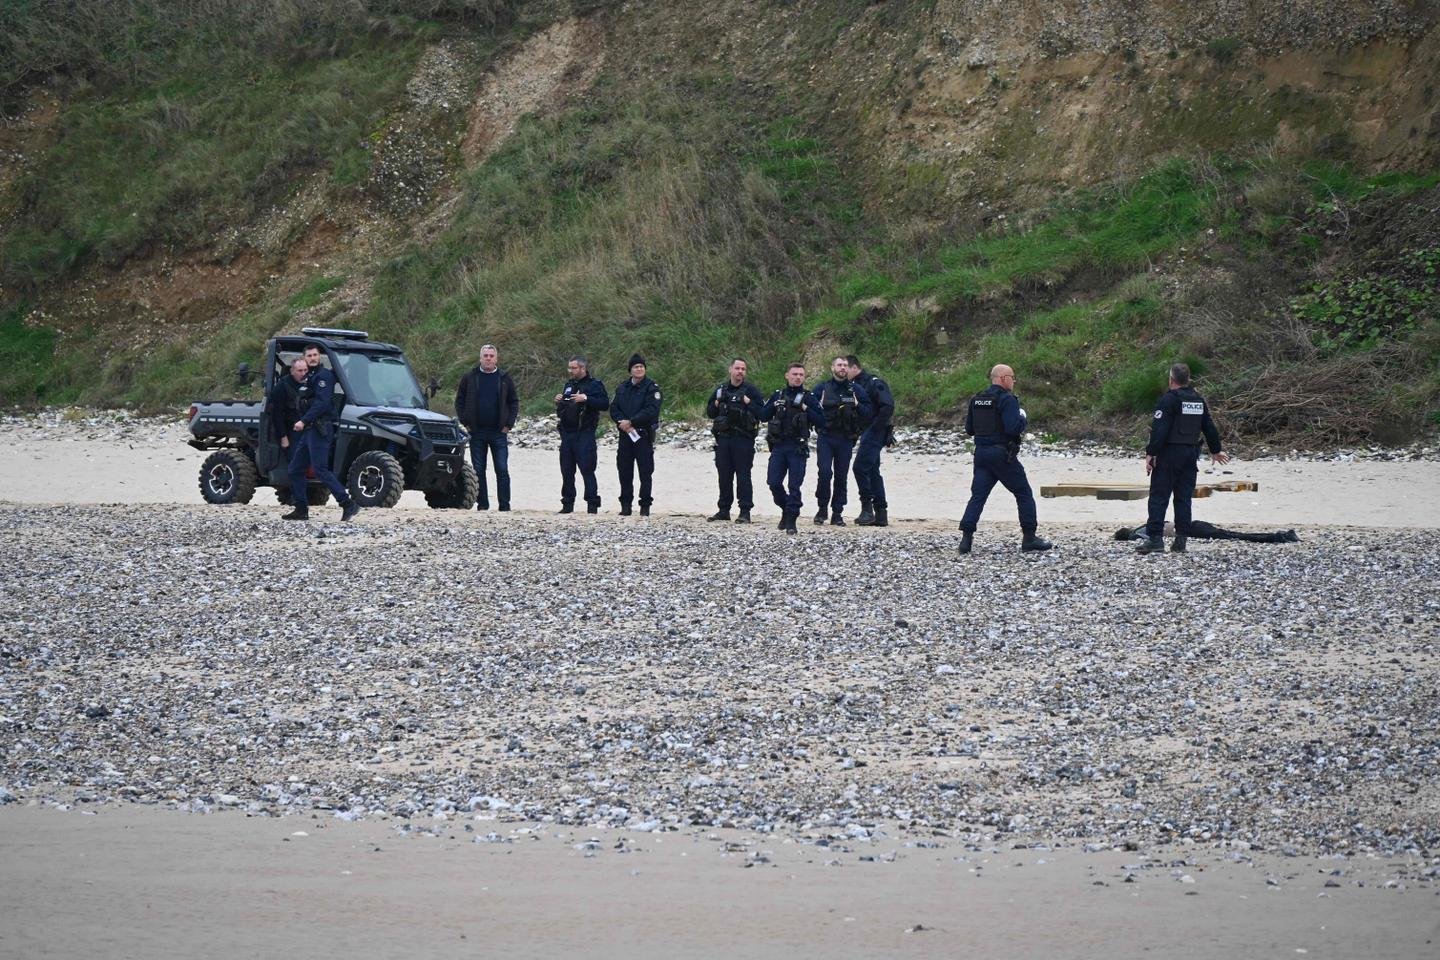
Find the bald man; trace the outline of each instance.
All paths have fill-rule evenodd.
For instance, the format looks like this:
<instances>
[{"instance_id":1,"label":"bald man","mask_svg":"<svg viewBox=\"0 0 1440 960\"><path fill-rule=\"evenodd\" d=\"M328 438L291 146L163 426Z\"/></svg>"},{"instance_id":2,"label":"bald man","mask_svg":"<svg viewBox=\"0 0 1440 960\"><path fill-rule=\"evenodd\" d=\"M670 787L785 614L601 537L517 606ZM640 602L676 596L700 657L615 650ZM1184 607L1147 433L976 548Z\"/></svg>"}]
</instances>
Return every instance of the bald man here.
<instances>
[{"instance_id":1,"label":"bald man","mask_svg":"<svg viewBox=\"0 0 1440 960\"><path fill-rule=\"evenodd\" d=\"M968 554L972 548L974 532L989 495L997 481L1016 497L1023 538L1020 549L1025 552L1050 550L1053 544L1036 536L1037 522L1036 503L1018 454L1027 422L1026 414L1014 393L1015 375L1009 366L997 363L990 372L991 386L970 399L966 421L966 432L974 438L975 452L972 494L960 525L963 535L959 550L960 554Z\"/></svg>"}]
</instances>

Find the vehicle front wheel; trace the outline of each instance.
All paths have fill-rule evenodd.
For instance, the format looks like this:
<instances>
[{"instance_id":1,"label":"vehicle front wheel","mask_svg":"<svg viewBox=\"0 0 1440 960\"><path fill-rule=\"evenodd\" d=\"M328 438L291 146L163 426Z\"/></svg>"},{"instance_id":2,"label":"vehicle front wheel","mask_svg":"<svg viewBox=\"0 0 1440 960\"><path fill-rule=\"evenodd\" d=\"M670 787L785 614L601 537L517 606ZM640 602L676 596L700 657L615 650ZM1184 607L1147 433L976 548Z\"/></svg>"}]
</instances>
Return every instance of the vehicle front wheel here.
<instances>
[{"instance_id":1,"label":"vehicle front wheel","mask_svg":"<svg viewBox=\"0 0 1440 960\"><path fill-rule=\"evenodd\" d=\"M249 503L253 496L258 482L258 474L254 464L241 450L223 449L212 453L201 466L199 480L200 491L204 499L211 504Z\"/></svg>"},{"instance_id":2,"label":"vehicle front wheel","mask_svg":"<svg viewBox=\"0 0 1440 960\"><path fill-rule=\"evenodd\" d=\"M404 473L401 464L388 453L373 450L363 453L354 460L348 475L347 486L353 500L362 507L393 507L397 504L404 489Z\"/></svg>"},{"instance_id":3,"label":"vehicle front wheel","mask_svg":"<svg viewBox=\"0 0 1440 960\"><path fill-rule=\"evenodd\" d=\"M450 487L429 489L425 491L425 497L428 505L434 509L455 509L468 510L474 507L477 499L479 486L478 477L473 467L468 463L462 463L460 475Z\"/></svg>"}]
</instances>

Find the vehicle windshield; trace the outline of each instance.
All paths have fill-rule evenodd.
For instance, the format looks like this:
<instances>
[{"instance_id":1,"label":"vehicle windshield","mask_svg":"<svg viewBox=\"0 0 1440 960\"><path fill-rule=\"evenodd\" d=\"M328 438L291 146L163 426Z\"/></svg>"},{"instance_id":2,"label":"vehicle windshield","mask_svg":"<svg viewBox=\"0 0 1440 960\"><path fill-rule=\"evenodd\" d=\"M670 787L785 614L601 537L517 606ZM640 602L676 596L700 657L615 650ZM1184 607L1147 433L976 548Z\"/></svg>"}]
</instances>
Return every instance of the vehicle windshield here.
<instances>
[{"instance_id":1,"label":"vehicle windshield","mask_svg":"<svg viewBox=\"0 0 1440 960\"><path fill-rule=\"evenodd\" d=\"M421 389L403 356L394 353L354 352L337 352L336 355L348 385L347 402L363 406L387 406L403 408L423 408L427 406Z\"/></svg>"}]
</instances>

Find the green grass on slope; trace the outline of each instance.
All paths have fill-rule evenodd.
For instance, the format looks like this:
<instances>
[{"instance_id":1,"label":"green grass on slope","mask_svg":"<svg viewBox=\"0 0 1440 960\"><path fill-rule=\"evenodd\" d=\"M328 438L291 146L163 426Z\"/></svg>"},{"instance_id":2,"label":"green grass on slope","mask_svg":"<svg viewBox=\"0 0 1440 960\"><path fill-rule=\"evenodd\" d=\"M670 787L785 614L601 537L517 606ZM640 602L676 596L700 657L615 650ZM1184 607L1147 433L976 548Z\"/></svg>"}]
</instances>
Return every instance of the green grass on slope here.
<instances>
[{"instance_id":1,"label":"green grass on slope","mask_svg":"<svg viewBox=\"0 0 1440 960\"><path fill-rule=\"evenodd\" d=\"M417 40L383 41L357 37L342 56L293 62L236 56L202 64L195 55L177 60L189 68L157 86L89 96L67 108L56 129L54 146L15 189L22 202L17 225L0 243L0 279L17 287L52 281L91 256L113 264L155 244L183 246L209 240L229 224L242 222L285 195L297 174L317 164L355 176L365 165L360 143L403 89L422 44Z\"/></svg>"},{"instance_id":2,"label":"green grass on slope","mask_svg":"<svg viewBox=\"0 0 1440 960\"><path fill-rule=\"evenodd\" d=\"M805 319L791 345L796 352L815 339L855 350L869 366L887 376L909 415L927 419L957 415L965 398L988 383L988 368L1002 361L1020 370L1031 412L1043 417L1081 409L1097 413L1130 412L1150 405L1162 385L1158 371L1183 346L1162 332L1164 307L1152 285L1142 277L1120 283L1191 238L1216 219L1216 190L1184 164L1172 162L1127 188L1080 197L1030 229L980 236L887 272L879 255L862 256L863 266L840 279L833 305ZM1088 289L1110 292L1057 307L1045 305L1077 275L1085 276ZM878 297L888 300L895 314L879 324L868 322L854 301ZM1025 307L1023 296L1037 293L1039 305Z\"/></svg>"},{"instance_id":3,"label":"green grass on slope","mask_svg":"<svg viewBox=\"0 0 1440 960\"><path fill-rule=\"evenodd\" d=\"M480 343L496 341L531 410L545 410L571 352L590 354L595 372L611 384L624 376L625 361L634 350L651 357L653 373L670 392L669 416L695 412L734 354L751 358L761 382L776 378L774 349L795 317L817 302L834 277L830 253L857 230L858 206L818 143L793 136L788 124L753 124L731 110L734 92L719 80L683 90L652 90L640 97L602 88L586 107L524 123L503 150L467 176L463 206L448 232L429 246L413 248L386 266L375 286L368 326L406 344L418 368L450 385L474 362Z\"/></svg>"}]
</instances>

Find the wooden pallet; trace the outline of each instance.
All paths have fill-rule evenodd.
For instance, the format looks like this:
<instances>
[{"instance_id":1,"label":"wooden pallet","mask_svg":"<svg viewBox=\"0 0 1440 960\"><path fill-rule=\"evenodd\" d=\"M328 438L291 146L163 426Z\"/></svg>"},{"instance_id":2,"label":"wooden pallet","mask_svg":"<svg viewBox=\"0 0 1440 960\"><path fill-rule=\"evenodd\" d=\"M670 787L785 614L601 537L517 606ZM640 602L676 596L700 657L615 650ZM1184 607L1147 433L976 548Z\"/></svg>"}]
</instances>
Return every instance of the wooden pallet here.
<instances>
[{"instance_id":1,"label":"wooden pallet","mask_svg":"<svg viewBox=\"0 0 1440 960\"><path fill-rule=\"evenodd\" d=\"M1068 482L1041 487L1041 496L1046 498L1063 497L1093 497L1100 500L1116 500L1125 501L1146 499L1149 494L1149 484L1093 482ZM1259 492L1259 481L1243 480L1233 480L1201 483L1196 484L1194 498L1205 498L1216 492Z\"/></svg>"}]
</instances>

